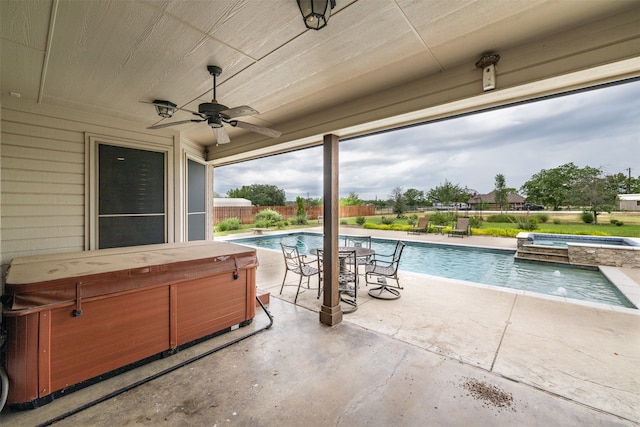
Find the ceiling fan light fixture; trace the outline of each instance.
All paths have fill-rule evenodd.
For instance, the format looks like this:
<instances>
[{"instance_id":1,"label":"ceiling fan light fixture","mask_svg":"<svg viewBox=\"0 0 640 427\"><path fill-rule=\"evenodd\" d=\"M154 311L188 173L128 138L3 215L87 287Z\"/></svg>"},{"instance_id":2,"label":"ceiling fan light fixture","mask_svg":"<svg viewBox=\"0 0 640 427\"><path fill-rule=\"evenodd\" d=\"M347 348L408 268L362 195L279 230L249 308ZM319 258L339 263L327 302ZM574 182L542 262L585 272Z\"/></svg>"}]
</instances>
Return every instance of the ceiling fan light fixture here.
<instances>
[{"instance_id":1,"label":"ceiling fan light fixture","mask_svg":"<svg viewBox=\"0 0 640 427\"><path fill-rule=\"evenodd\" d=\"M156 111L158 115L164 118L168 118L172 117L175 111L176 111L177 105L169 101L163 100L154 100L153 103L155 107Z\"/></svg>"},{"instance_id":2,"label":"ceiling fan light fixture","mask_svg":"<svg viewBox=\"0 0 640 427\"><path fill-rule=\"evenodd\" d=\"M331 10L335 7L336 3L335 0L297 0L298 5L306 27L310 29L319 30L327 25L329 19L331 14Z\"/></svg>"},{"instance_id":3,"label":"ceiling fan light fixture","mask_svg":"<svg viewBox=\"0 0 640 427\"><path fill-rule=\"evenodd\" d=\"M211 128L219 128L223 127L223 125L222 120L220 116L213 116L208 118L208 123Z\"/></svg>"}]
</instances>

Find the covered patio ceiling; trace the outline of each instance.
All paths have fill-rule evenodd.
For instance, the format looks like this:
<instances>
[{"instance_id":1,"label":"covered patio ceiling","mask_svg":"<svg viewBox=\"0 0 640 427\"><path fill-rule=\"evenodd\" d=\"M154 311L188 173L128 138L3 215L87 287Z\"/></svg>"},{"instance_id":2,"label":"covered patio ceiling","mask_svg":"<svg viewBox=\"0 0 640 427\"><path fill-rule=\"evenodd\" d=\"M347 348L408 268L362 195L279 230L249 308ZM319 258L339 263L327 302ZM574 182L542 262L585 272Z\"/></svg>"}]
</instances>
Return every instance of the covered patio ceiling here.
<instances>
[{"instance_id":1,"label":"covered patio ceiling","mask_svg":"<svg viewBox=\"0 0 640 427\"><path fill-rule=\"evenodd\" d=\"M1 36L2 105L44 105L70 117L75 112L129 123L132 128L151 133L179 132L182 138L209 147L209 159L215 166L322 143L322 135L332 133L344 138L368 133L640 75L640 2L633 0L482 0L338 0L327 27L317 32L305 28L295 0L144 0L128 1L38 0L0 1ZM169 120L187 120L194 116L179 110L172 119L160 119L151 105L138 102L164 98L192 111L212 99L212 81L205 66L218 65L224 70L218 80L217 101L230 107L250 105L261 113L241 120L281 131L283 135L276 139L229 127L231 143L217 146L212 130L204 123L193 123L157 130L145 130L149 126ZM487 52L499 53L496 90L482 91L482 72L474 63Z\"/></svg>"}]
</instances>

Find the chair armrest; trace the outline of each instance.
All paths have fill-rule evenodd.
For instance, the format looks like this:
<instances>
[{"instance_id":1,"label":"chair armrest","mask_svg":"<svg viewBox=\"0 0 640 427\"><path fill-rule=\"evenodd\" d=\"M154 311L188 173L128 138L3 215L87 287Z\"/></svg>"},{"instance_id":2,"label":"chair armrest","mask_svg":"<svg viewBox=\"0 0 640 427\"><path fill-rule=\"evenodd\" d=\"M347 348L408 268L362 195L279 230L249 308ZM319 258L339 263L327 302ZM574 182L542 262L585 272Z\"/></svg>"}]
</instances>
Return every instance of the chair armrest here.
<instances>
[{"instance_id":1,"label":"chair armrest","mask_svg":"<svg viewBox=\"0 0 640 427\"><path fill-rule=\"evenodd\" d=\"M391 266L393 263L393 259L389 260L376 259L374 256L373 258L369 260L368 264L370 265L388 267L386 266Z\"/></svg>"}]
</instances>

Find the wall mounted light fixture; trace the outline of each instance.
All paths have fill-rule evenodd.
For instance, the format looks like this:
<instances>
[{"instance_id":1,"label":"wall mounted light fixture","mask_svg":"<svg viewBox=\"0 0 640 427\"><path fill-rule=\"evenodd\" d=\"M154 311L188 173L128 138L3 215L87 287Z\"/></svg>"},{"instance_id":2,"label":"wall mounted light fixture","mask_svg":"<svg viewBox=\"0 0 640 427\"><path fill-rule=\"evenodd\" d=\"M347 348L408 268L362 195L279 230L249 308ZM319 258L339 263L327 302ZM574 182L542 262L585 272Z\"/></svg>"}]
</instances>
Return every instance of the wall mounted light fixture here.
<instances>
[{"instance_id":1,"label":"wall mounted light fixture","mask_svg":"<svg viewBox=\"0 0 640 427\"><path fill-rule=\"evenodd\" d=\"M483 70L483 90L486 91L490 90L495 89L496 85L495 66L500 59L500 55L493 53L485 55L476 62L476 67Z\"/></svg>"},{"instance_id":2,"label":"wall mounted light fixture","mask_svg":"<svg viewBox=\"0 0 640 427\"><path fill-rule=\"evenodd\" d=\"M336 4L335 0L297 0L304 22L307 28L317 30L321 29L327 25L332 10Z\"/></svg>"}]
</instances>

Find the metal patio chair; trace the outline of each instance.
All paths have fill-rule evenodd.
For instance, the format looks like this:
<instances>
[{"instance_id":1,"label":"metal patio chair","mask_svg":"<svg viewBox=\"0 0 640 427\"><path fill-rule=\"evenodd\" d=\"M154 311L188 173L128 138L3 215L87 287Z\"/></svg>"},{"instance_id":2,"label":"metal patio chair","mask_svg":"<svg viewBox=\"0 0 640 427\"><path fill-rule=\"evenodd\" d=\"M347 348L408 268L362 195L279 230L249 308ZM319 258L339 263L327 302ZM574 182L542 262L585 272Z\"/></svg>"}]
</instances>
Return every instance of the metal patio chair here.
<instances>
[{"instance_id":1,"label":"metal patio chair","mask_svg":"<svg viewBox=\"0 0 640 427\"><path fill-rule=\"evenodd\" d=\"M300 276L294 301L294 303L297 303L297 299L300 292L302 281L305 276L307 279L307 289L312 289L310 286L310 278L313 276L318 275L318 299L321 291L321 285L320 272L319 268L312 266L318 262L315 259L307 261L306 259L306 255L300 255L297 246L287 245L281 243L281 246L286 268L280 291L281 295L285 284L286 278L289 271Z\"/></svg>"},{"instance_id":2,"label":"metal patio chair","mask_svg":"<svg viewBox=\"0 0 640 427\"><path fill-rule=\"evenodd\" d=\"M376 285L369 290L369 295L375 298L384 299L396 299L400 297L399 289L403 289L399 282L397 274L402 253L406 245L403 241L397 241L393 254L380 254L376 253L365 267L365 280L367 284ZM388 283L387 279L394 279L397 285L392 285Z\"/></svg>"}]
</instances>

